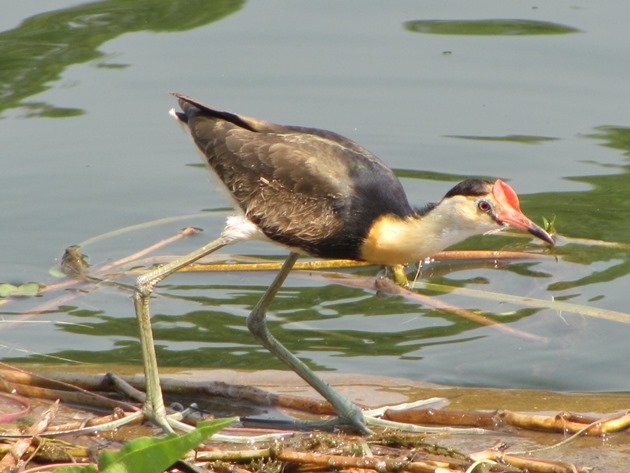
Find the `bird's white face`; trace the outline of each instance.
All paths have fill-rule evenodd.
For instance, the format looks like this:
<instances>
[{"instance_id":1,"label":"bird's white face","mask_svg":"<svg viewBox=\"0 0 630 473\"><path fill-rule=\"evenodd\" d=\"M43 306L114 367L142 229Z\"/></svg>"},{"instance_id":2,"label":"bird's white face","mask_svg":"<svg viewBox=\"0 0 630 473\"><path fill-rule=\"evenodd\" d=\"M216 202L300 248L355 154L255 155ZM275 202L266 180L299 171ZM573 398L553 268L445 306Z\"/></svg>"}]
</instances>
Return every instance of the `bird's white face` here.
<instances>
[{"instance_id":1,"label":"bird's white face","mask_svg":"<svg viewBox=\"0 0 630 473\"><path fill-rule=\"evenodd\" d=\"M417 262L464 240L471 236L501 230L505 226L498 223L484 210L488 204L481 202L479 197L456 195L442 200L435 208L421 218L409 217L404 219L388 216L381 218L373 227L364 244L362 256L365 260L375 263L390 265Z\"/></svg>"},{"instance_id":2,"label":"bird's white face","mask_svg":"<svg viewBox=\"0 0 630 473\"><path fill-rule=\"evenodd\" d=\"M474 235L497 231L506 227L498 223L492 216L496 209L501 206L489 196L472 196L456 195L443 200L435 210L436 215L429 215L436 221L436 225L442 228L443 236L450 235L450 240L460 241Z\"/></svg>"},{"instance_id":3,"label":"bird's white face","mask_svg":"<svg viewBox=\"0 0 630 473\"><path fill-rule=\"evenodd\" d=\"M501 180L497 180L492 184L488 184L488 192L484 195L456 195L443 199L436 209L441 216L443 228L448 229L463 239L476 234L492 233L510 227L526 231L543 240L553 244L551 236L522 213L517 195L511 187Z\"/></svg>"}]
</instances>

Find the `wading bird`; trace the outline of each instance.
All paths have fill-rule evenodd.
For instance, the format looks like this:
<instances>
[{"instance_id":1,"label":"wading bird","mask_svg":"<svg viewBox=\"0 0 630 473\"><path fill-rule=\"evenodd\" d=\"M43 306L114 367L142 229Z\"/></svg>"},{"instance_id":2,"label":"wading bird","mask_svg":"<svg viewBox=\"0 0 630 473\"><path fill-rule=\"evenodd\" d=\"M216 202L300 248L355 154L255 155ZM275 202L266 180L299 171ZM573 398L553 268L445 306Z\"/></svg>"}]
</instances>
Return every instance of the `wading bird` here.
<instances>
[{"instance_id":1,"label":"wading bird","mask_svg":"<svg viewBox=\"0 0 630 473\"><path fill-rule=\"evenodd\" d=\"M473 235L497 231L509 226L526 231L553 245L553 238L521 212L517 195L505 182L468 179L456 185L438 202L417 210L410 205L401 184L392 171L367 149L331 131L295 126L286 126L212 109L187 96L174 94L182 111L171 110L171 114L188 130L210 168L233 199L237 215L229 217L219 238L196 251L140 276L137 281L134 302L139 323L146 379L145 415L168 431L172 430L167 419L160 386L150 321L149 302L154 286L173 272L226 245L253 239L268 241L287 247L290 252L280 271L246 320L248 328L260 342L306 381L334 406L338 416L334 421L363 433L369 433L360 408L334 390L274 338L267 328L265 320L268 307L300 254L321 258L337 258L359 260L381 265L393 265L417 262Z\"/></svg>"}]
</instances>

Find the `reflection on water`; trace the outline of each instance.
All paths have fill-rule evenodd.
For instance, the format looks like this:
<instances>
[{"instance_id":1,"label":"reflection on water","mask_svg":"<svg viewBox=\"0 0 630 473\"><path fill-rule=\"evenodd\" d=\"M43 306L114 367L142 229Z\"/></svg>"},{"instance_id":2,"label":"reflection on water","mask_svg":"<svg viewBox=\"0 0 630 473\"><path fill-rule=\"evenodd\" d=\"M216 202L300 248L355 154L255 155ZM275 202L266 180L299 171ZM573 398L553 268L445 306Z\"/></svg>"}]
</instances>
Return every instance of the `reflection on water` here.
<instances>
[{"instance_id":1,"label":"reflection on water","mask_svg":"<svg viewBox=\"0 0 630 473\"><path fill-rule=\"evenodd\" d=\"M494 136L483 136L461 135L445 135L452 138L485 141L502 141L526 144L536 144L548 141L558 140L560 138L543 136L523 135L516 135Z\"/></svg>"},{"instance_id":2,"label":"reflection on water","mask_svg":"<svg viewBox=\"0 0 630 473\"><path fill-rule=\"evenodd\" d=\"M24 99L48 89L68 66L98 59L103 56L98 49L103 43L123 34L138 31L164 32L169 31L183 31L213 22L233 13L242 7L244 0L185 0L164 2L157 0L105 0L62 10L43 13L27 19L15 29L0 33L0 113L5 109L20 106L28 108L27 116L64 117L81 115L82 109L60 107L41 102L31 102ZM125 67L125 65L108 65L104 62L100 67Z\"/></svg>"},{"instance_id":3,"label":"reflection on water","mask_svg":"<svg viewBox=\"0 0 630 473\"><path fill-rule=\"evenodd\" d=\"M545 35L566 34L580 32L575 28L555 23L531 20L513 19L489 19L487 20L421 20L409 21L405 23L405 28L411 32L418 33L448 35Z\"/></svg>"},{"instance_id":4,"label":"reflection on water","mask_svg":"<svg viewBox=\"0 0 630 473\"><path fill-rule=\"evenodd\" d=\"M554 201L554 208L558 216L558 225L563 234L575 236L586 235L593 239L630 243L630 128L624 127L602 126L594 129L592 133L583 136L583 138L592 139L609 148L622 151L626 162L612 167L598 164L606 174L601 175L569 177L566 179L589 183L593 187L587 192L573 192L563 193L559 198L548 194L540 197ZM591 248L580 248L579 254L570 254L576 249L568 250L567 257L571 259L579 258L583 263L604 259L620 258L627 261L628 257L627 246L618 249L607 247L601 248L597 247Z\"/></svg>"}]
</instances>

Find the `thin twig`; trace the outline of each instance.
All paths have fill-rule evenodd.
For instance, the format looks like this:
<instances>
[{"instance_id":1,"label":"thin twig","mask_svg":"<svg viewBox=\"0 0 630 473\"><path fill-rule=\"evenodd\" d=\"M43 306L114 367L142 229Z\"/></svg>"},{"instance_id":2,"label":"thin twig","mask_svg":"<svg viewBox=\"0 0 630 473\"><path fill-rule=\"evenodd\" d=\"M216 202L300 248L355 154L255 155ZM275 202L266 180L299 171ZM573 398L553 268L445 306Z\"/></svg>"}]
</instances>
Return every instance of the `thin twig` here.
<instances>
[{"instance_id":1,"label":"thin twig","mask_svg":"<svg viewBox=\"0 0 630 473\"><path fill-rule=\"evenodd\" d=\"M110 270L124 265L140 258L147 254L155 251L163 247L189 236L198 234L201 230L194 227L186 227L176 234L172 236L159 241L149 246L118 260L112 262L98 267L98 273L103 274Z\"/></svg>"}]
</instances>

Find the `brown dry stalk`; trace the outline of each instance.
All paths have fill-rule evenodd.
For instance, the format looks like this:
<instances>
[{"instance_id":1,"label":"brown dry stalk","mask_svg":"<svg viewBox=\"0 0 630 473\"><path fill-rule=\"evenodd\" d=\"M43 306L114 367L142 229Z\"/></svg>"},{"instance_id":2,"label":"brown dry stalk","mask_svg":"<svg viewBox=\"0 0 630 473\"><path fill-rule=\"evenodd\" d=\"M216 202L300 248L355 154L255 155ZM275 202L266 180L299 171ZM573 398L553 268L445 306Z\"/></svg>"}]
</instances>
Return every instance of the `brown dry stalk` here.
<instances>
[{"instance_id":1,"label":"brown dry stalk","mask_svg":"<svg viewBox=\"0 0 630 473\"><path fill-rule=\"evenodd\" d=\"M581 432L591 435L601 435L607 433L619 432L630 428L630 412L626 412L613 416L607 416L598 421L597 419L586 418L570 413L560 413L553 416L538 415L534 415L508 411L503 411L499 414L508 424L525 429L573 433Z\"/></svg>"},{"instance_id":2,"label":"brown dry stalk","mask_svg":"<svg viewBox=\"0 0 630 473\"><path fill-rule=\"evenodd\" d=\"M214 272L237 271L269 271L278 270L282 267L282 262L265 262L243 263L220 263L216 262L206 263L203 262L199 263L193 263L186 266L179 271L184 272ZM312 270L327 269L349 267L358 267L371 265L369 263L351 260L316 260L312 261L300 261L296 262L292 269L299 270Z\"/></svg>"},{"instance_id":3,"label":"brown dry stalk","mask_svg":"<svg viewBox=\"0 0 630 473\"><path fill-rule=\"evenodd\" d=\"M330 455L318 453L293 451L282 449L274 456L278 460L293 463L313 465L327 468L340 469L356 468L376 470L380 472L393 471L408 471L414 473L433 473L437 471L447 473L451 472L456 473L462 470L452 470L449 463L441 461L411 461L378 457L358 457L338 455Z\"/></svg>"},{"instance_id":4,"label":"brown dry stalk","mask_svg":"<svg viewBox=\"0 0 630 473\"><path fill-rule=\"evenodd\" d=\"M264 449L240 450L231 451L217 450L205 450L196 452L195 459L201 461L213 461L236 462L248 462L254 460L268 458L271 456L271 448L262 448Z\"/></svg>"},{"instance_id":5,"label":"brown dry stalk","mask_svg":"<svg viewBox=\"0 0 630 473\"><path fill-rule=\"evenodd\" d=\"M259 459L273 459L292 464L302 466L301 470L316 471L322 469L326 471L333 470L356 471L376 471L381 472L404 471L415 473L434 473L438 471L442 473L461 473L472 461L489 460L496 462L501 471L513 471L517 468L521 471L529 471L535 473L567 473L586 472L588 469L557 461L550 461L532 457L524 457L506 454L493 450L487 450L473 454L467 462L464 458L451 459L447 457L426 454L423 461L412 461L400 456L406 452L396 450L397 457L376 456L372 457L364 456L353 456L299 451L279 448L275 449L266 448L258 450L228 451L203 451L197 453L196 459L202 461L243 462L248 462Z\"/></svg>"},{"instance_id":6,"label":"brown dry stalk","mask_svg":"<svg viewBox=\"0 0 630 473\"><path fill-rule=\"evenodd\" d=\"M389 409L385 412L384 417L389 420L405 423L421 424L447 425L452 426L495 427L502 423L497 411L489 412L475 412L459 410L443 409L421 409L416 408L407 410Z\"/></svg>"},{"instance_id":7,"label":"brown dry stalk","mask_svg":"<svg viewBox=\"0 0 630 473\"><path fill-rule=\"evenodd\" d=\"M556 256L550 254L534 253L515 251L491 250L453 250L440 252L431 258L437 261L456 260L498 260L531 259L543 259L550 258L555 260Z\"/></svg>"},{"instance_id":8,"label":"brown dry stalk","mask_svg":"<svg viewBox=\"0 0 630 473\"><path fill-rule=\"evenodd\" d=\"M583 432L593 435L623 431L630 428L630 411L598 418L575 413L563 412L553 415L541 415L503 410L489 411L468 411L445 409L412 408L408 409L390 409L385 412L386 419L402 423L481 427L499 427L504 424L524 429L570 433ZM97 375L56 373L47 377L34 374L0 363L7 368L0 369L0 390L11 392L27 397L53 400L60 399L64 401L97 407L103 407L120 410L113 418L125 415L120 409L127 411L138 410L134 406L124 402L113 400L93 392L110 386L111 375ZM324 401L304 397L273 393L253 386L231 384L218 381L190 381L171 378L162 378L163 392L192 395L207 395L248 402L258 405L282 407L318 415L334 415L332 407ZM144 378L140 376L117 377L122 382L139 389L144 389ZM112 420L112 415L90 420L89 425L96 425ZM78 428L73 422L72 426L63 426L71 429ZM66 389L52 389L56 385Z\"/></svg>"},{"instance_id":9,"label":"brown dry stalk","mask_svg":"<svg viewBox=\"0 0 630 473\"><path fill-rule=\"evenodd\" d=\"M591 435L601 435L607 433L619 432L630 428L630 412L624 412L612 416L608 415L598 419L593 417L572 413L562 412L552 416L548 415L540 415L504 410L499 410L488 412L482 411L478 412L444 409L422 409L415 408L403 410L390 409L385 412L385 417L389 420L406 423L421 424L472 426L491 426L499 427L502 423L527 430L536 430L550 432L575 433L579 432Z\"/></svg>"},{"instance_id":10,"label":"brown dry stalk","mask_svg":"<svg viewBox=\"0 0 630 473\"><path fill-rule=\"evenodd\" d=\"M17 463L28 449L30 447L34 437L42 432L46 431L49 424L55 416L59 407L59 400L57 400L44 412L36 422L29 427L28 432L30 437L17 440L11 449L0 461L0 471L5 471L13 467L17 466Z\"/></svg>"},{"instance_id":11,"label":"brown dry stalk","mask_svg":"<svg viewBox=\"0 0 630 473\"><path fill-rule=\"evenodd\" d=\"M328 402L316 399L312 399L305 397L274 393L252 386L231 384L219 381L201 382L184 382L174 379L166 378L162 380L162 388L167 392L175 392L180 393L184 392L205 394L218 397L248 401L259 405L283 407L319 415L335 414L335 410Z\"/></svg>"},{"instance_id":12,"label":"brown dry stalk","mask_svg":"<svg viewBox=\"0 0 630 473\"><path fill-rule=\"evenodd\" d=\"M35 398L53 400L59 399L68 402L89 405L94 407L119 408L126 410L137 410L132 404L114 400L99 394L65 382L29 372L1 362L0 375L0 390L30 398ZM91 387L95 390L102 389L104 384L104 376L99 376L100 383Z\"/></svg>"},{"instance_id":13,"label":"brown dry stalk","mask_svg":"<svg viewBox=\"0 0 630 473\"><path fill-rule=\"evenodd\" d=\"M555 258L551 255L522 252L505 251L466 250L468 251L445 251L434 255L432 259L438 261L467 260L488 260L495 261L503 260L526 259ZM279 270L282 265L282 261L276 262L235 263L199 262L191 264L181 269L182 272L206 272L229 271L264 271ZM369 266L372 264L361 261L338 259L328 260L298 261L292 268L296 270L312 270L351 267Z\"/></svg>"},{"instance_id":14,"label":"brown dry stalk","mask_svg":"<svg viewBox=\"0 0 630 473\"><path fill-rule=\"evenodd\" d=\"M320 415L331 415L335 413L334 409L326 401L304 397L285 394L277 394L254 386L230 384L218 381L193 381L162 377L160 380L163 392L168 393L195 395L207 395L245 401L264 406L277 406ZM107 385L111 375L95 375L75 373L56 373L52 375L55 379L76 385L88 390L101 390ZM144 376L119 376L114 376L136 389L145 389ZM121 403L120 407L129 410L129 406Z\"/></svg>"},{"instance_id":15,"label":"brown dry stalk","mask_svg":"<svg viewBox=\"0 0 630 473\"><path fill-rule=\"evenodd\" d=\"M470 456L476 460L485 459L495 461L499 463L512 466L520 470L535 473L586 473L593 470L587 467L578 467L574 465L563 462L546 460L533 457L524 457L506 454L493 450L487 450L485 451L476 453Z\"/></svg>"}]
</instances>

